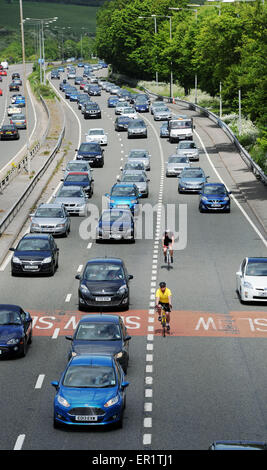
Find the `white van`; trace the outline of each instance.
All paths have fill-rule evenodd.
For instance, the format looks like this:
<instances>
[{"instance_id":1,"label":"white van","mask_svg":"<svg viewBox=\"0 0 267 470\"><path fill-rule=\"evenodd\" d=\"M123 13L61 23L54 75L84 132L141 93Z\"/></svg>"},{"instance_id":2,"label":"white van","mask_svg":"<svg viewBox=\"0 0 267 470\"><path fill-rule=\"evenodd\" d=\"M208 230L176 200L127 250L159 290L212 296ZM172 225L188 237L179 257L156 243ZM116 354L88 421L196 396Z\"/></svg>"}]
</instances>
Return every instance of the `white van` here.
<instances>
[{"instance_id":1,"label":"white van","mask_svg":"<svg viewBox=\"0 0 267 470\"><path fill-rule=\"evenodd\" d=\"M6 61L2 61L1 64L3 68L4 69L8 69L8 62Z\"/></svg>"}]
</instances>

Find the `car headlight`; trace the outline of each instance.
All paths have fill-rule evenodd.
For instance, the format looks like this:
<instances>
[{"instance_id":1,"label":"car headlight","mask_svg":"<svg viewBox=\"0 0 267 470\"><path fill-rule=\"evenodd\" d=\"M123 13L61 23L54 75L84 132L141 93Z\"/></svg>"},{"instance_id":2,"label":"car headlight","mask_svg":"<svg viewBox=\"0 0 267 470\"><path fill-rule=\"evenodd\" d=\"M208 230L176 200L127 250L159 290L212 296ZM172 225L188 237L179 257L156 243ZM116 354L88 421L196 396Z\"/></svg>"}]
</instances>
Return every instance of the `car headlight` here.
<instances>
[{"instance_id":1,"label":"car headlight","mask_svg":"<svg viewBox=\"0 0 267 470\"><path fill-rule=\"evenodd\" d=\"M229 197L227 195L225 198L224 196L224 201L228 201L229 199Z\"/></svg>"},{"instance_id":2,"label":"car headlight","mask_svg":"<svg viewBox=\"0 0 267 470\"><path fill-rule=\"evenodd\" d=\"M20 340L21 339L15 338L13 338L9 340L8 339L7 344L11 345L14 344L18 344Z\"/></svg>"},{"instance_id":3,"label":"car headlight","mask_svg":"<svg viewBox=\"0 0 267 470\"><path fill-rule=\"evenodd\" d=\"M89 294L90 292L86 285L82 284L81 283L80 289L82 293L84 293Z\"/></svg>"},{"instance_id":4,"label":"car headlight","mask_svg":"<svg viewBox=\"0 0 267 470\"><path fill-rule=\"evenodd\" d=\"M117 396L114 397L107 401L104 405L105 408L106 406L106 408L111 406L115 404L119 401L119 397Z\"/></svg>"},{"instance_id":5,"label":"car headlight","mask_svg":"<svg viewBox=\"0 0 267 470\"><path fill-rule=\"evenodd\" d=\"M21 264L21 260L17 257L15 256L14 255L12 260L14 263Z\"/></svg>"},{"instance_id":6,"label":"car headlight","mask_svg":"<svg viewBox=\"0 0 267 470\"><path fill-rule=\"evenodd\" d=\"M64 228L65 226L65 224L57 224L56 227L59 228Z\"/></svg>"},{"instance_id":7,"label":"car headlight","mask_svg":"<svg viewBox=\"0 0 267 470\"><path fill-rule=\"evenodd\" d=\"M123 351L121 351L114 355L115 358L118 359L122 357L123 355Z\"/></svg>"},{"instance_id":8,"label":"car headlight","mask_svg":"<svg viewBox=\"0 0 267 470\"><path fill-rule=\"evenodd\" d=\"M48 258L44 258L42 262L44 264L51 263L52 259L51 257L46 257Z\"/></svg>"},{"instance_id":9,"label":"car headlight","mask_svg":"<svg viewBox=\"0 0 267 470\"><path fill-rule=\"evenodd\" d=\"M127 291L127 285L125 284L123 285L118 289L117 293L120 294L125 294Z\"/></svg>"},{"instance_id":10,"label":"car headlight","mask_svg":"<svg viewBox=\"0 0 267 470\"><path fill-rule=\"evenodd\" d=\"M32 228L39 228L39 224L35 223L32 223Z\"/></svg>"},{"instance_id":11,"label":"car headlight","mask_svg":"<svg viewBox=\"0 0 267 470\"><path fill-rule=\"evenodd\" d=\"M135 200L131 200L130 203L133 204L137 203L137 201Z\"/></svg>"},{"instance_id":12,"label":"car headlight","mask_svg":"<svg viewBox=\"0 0 267 470\"><path fill-rule=\"evenodd\" d=\"M204 196L201 198L203 201L207 201L208 199L208 198Z\"/></svg>"},{"instance_id":13,"label":"car headlight","mask_svg":"<svg viewBox=\"0 0 267 470\"><path fill-rule=\"evenodd\" d=\"M243 286L246 288L254 289L253 288L252 284L246 281L243 283Z\"/></svg>"},{"instance_id":14,"label":"car headlight","mask_svg":"<svg viewBox=\"0 0 267 470\"><path fill-rule=\"evenodd\" d=\"M58 395L57 399L59 403L63 406L67 408L71 406L70 405L66 399L65 399L60 395Z\"/></svg>"}]
</instances>

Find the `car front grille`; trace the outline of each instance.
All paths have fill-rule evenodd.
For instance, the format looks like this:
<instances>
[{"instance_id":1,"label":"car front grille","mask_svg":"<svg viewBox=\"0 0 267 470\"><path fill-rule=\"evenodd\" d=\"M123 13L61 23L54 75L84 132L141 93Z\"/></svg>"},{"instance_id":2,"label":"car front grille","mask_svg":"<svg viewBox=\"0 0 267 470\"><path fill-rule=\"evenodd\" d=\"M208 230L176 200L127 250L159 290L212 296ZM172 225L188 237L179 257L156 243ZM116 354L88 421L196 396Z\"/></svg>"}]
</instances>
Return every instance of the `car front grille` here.
<instances>
[{"instance_id":1,"label":"car front grille","mask_svg":"<svg viewBox=\"0 0 267 470\"><path fill-rule=\"evenodd\" d=\"M76 407L78 408L73 408L69 411L69 415L72 416L77 416L75 415L84 416L102 416L106 413L100 408L88 407Z\"/></svg>"}]
</instances>

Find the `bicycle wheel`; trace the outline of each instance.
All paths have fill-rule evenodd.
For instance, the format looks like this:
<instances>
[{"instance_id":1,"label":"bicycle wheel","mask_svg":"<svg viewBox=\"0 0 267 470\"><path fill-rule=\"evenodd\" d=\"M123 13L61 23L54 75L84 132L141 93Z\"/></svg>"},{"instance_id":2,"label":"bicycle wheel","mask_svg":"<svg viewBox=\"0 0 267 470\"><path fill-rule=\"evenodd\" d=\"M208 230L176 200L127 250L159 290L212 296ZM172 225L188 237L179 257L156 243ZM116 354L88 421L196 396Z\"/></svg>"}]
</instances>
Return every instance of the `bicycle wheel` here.
<instances>
[{"instance_id":1,"label":"bicycle wheel","mask_svg":"<svg viewBox=\"0 0 267 470\"><path fill-rule=\"evenodd\" d=\"M162 334L164 338L166 335L166 318L163 318L161 324L162 322Z\"/></svg>"}]
</instances>

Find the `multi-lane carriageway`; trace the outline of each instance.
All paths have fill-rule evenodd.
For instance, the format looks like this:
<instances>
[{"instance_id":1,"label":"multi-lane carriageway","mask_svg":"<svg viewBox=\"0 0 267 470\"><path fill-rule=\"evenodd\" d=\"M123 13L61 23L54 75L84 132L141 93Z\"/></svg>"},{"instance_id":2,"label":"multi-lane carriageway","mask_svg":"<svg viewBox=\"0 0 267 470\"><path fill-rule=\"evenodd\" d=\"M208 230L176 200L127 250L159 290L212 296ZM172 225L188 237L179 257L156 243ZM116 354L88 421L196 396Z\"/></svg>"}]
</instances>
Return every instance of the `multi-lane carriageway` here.
<instances>
[{"instance_id":1,"label":"multi-lane carriageway","mask_svg":"<svg viewBox=\"0 0 267 470\"><path fill-rule=\"evenodd\" d=\"M159 204L154 218L153 238L137 240L135 244L98 244L83 234L81 218L73 218L70 236L66 239L56 239L60 250L59 268L53 278L11 278L9 264L0 272L1 301L20 304L32 313L34 324L34 339L25 359L1 361L0 448L30 450L139 450L206 449L214 439L240 439L265 440L267 419L265 392L267 384L266 361L267 314L266 305L241 305L235 290L235 274L243 258L248 255L266 256L266 246L259 226L255 230L255 220L245 216L246 207L228 171L222 163L210 136L206 131L201 118L191 111L183 110L184 113L195 115L195 139L201 151L199 164L210 177L210 181L218 181L219 176L233 192L232 209L230 214L199 214L197 195L177 195L177 180L165 177L165 162L174 149L174 144L159 138L159 123L154 122L150 113L142 116L148 125L148 139L128 140L126 134L114 132L114 110L107 108L108 94L103 91L102 96L96 98L102 110L102 120L84 120L75 103L67 103L65 109L67 126L65 139L75 150L84 139L84 134L89 127L103 127L108 133L109 142L105 152L105 168L94 170L95 191L91 202L101 210L102 196L111 188L130 148L147 148L152 156L150 179L150 195L146 203ZM131 302L129 311L121 313L131 335L127 398L124 426L122 430L57 431L52 428L54 391L49 382L58 379L66 364L69 344L64 336L72 333L82 313L78 311L76 274L81 271L87 260L98 256L116 256L124 259L129 272L135 277L131 282ZM176 231L182 230L183 224L178 217L181 204L186 208L186 243L175 254L174 267L169 272L164 268L160 242L164 212L161 203L165 209L169 203L174 209ZM162 338L153 309L155 290L163 278L174 294L170 336ZM42 198L47 201L59 185L62 172L58 171ZM212 133L222 132L213 126ZM23 228L22 234L29 228L27 223ZM53 81L53 86L58 89L58 82ZM171 105L177 111L182 109Z\"/></svg>"}]
</instances>

